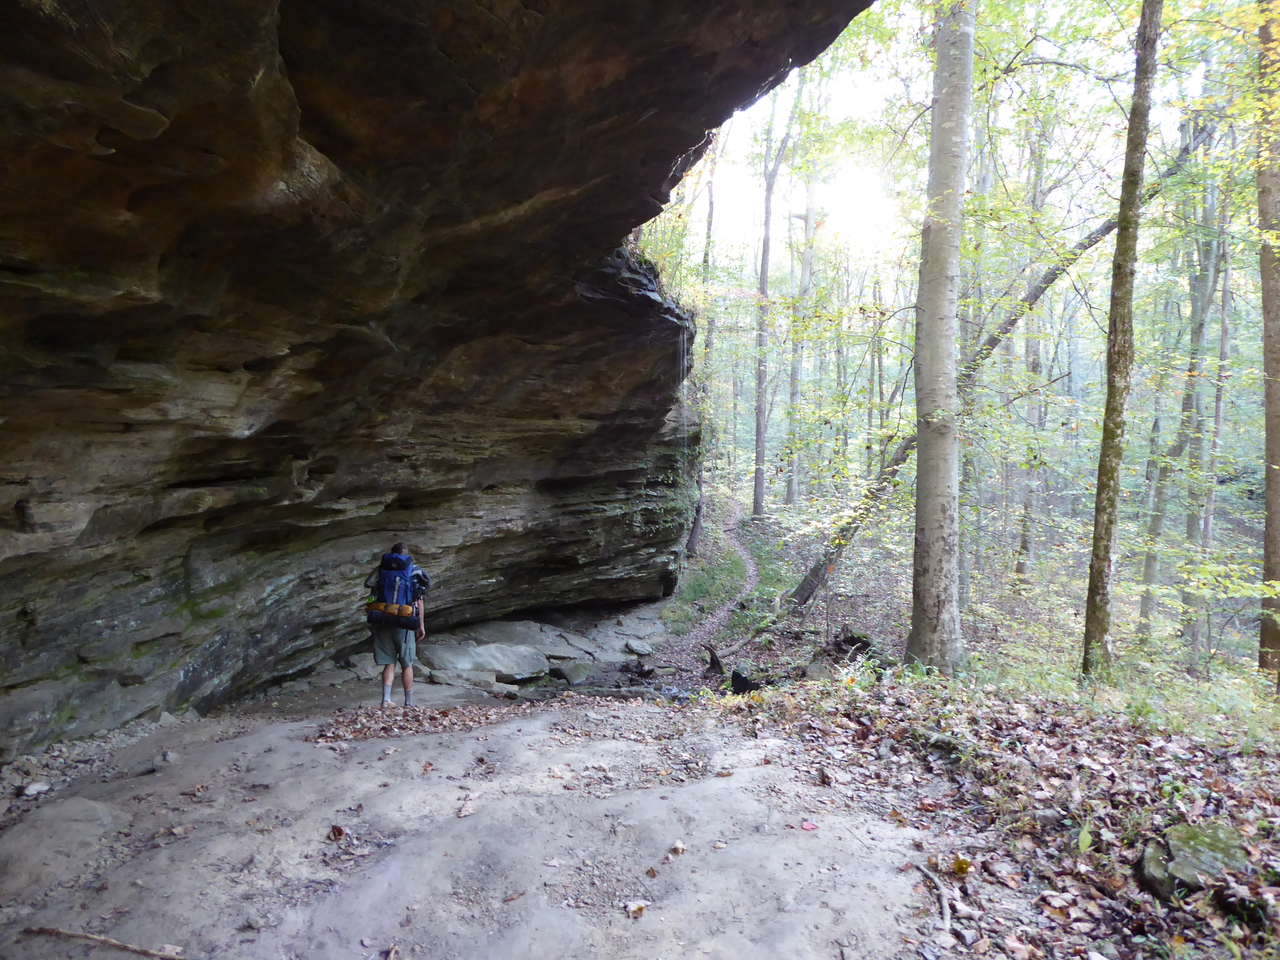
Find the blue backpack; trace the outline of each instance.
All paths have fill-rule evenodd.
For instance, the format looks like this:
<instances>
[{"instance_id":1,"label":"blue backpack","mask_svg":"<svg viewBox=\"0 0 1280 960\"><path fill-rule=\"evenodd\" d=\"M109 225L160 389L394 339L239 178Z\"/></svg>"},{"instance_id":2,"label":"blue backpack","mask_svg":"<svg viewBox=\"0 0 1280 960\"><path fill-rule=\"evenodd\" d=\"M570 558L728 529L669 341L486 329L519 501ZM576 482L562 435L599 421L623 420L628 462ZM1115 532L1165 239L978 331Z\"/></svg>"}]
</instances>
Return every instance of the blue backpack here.
<instances>
[{"instance_id":1,"label":"blue backpack","mask_svg":"<svg viewBox=\"0 0 1280 960\"><path fill-rule=\"evenodd\" d=\"M410 605L414 602L412 578L414 571L414 565L409 555L383 554L379 570L375 593L378 602L386 604L405 604Z\"/></svg>"},{"instance_id":2,"label":"blue backpack","mask_svg":"<svg viewBox=\"0 0 1280 960\"><path fill-rule=\"evenodd\" d=\"M405 615L414 602L413 577L416 570L409 555L383 554L378 573L373 600L366 608L366 619L369 624L376 626L380 625L412 630L420 626L416 614ZM391 611L377 608L383 605L392 606Z\"/></svg>"}]
</instances>

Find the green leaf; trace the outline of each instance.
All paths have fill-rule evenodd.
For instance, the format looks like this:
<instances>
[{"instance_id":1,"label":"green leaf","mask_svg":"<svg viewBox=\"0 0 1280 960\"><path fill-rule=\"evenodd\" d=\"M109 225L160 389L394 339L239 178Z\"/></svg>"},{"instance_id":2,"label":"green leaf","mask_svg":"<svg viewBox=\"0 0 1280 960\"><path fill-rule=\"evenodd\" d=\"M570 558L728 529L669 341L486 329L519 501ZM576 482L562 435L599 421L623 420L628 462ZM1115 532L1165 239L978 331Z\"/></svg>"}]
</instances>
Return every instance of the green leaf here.
<instances>
[{"instance_id":1,"label":"green leaf","mask_svg":"<svg viewBox=\"0 0 1280 960\"><path fill-rule=\"evenodd\" d=\"M1078 849L1081 854L1086 853L1092 844L1091 821L1086 821L1080 831L1078 839Z\"/></svg>"}]
</instances>

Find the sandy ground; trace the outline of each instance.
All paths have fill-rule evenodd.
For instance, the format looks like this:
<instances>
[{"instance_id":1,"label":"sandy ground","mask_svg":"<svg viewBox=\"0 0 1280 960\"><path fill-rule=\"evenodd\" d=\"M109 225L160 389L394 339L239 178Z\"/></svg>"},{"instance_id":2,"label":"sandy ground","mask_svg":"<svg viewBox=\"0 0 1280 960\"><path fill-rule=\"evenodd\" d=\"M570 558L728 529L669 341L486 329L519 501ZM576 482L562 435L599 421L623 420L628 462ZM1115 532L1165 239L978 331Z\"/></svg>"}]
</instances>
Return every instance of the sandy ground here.
<instances>
[{"instance_id":1,"label":"sandy ground","mask_svg":"<svg viewBox=\"0 0 1280 960\"><path fill-rule=\"evenodd\" d=\"M788 763L793 748L783 740L748 736L695 711L637 703L575 698L473 730L330 744L313 742L320 721L254 724L242 718L186 721L156 730L115 756L120 771L162 757L157 772L74 784L0 837L6 892L0 955L15 959L124 956L110 947L20 933L27 925L91 932L154 950L177 945L188 958L372 958L396 945L404 955L441 958L640 957L891 957L902 951L915 875L897 869L914 856L914 833L867 814L838 809ZM624 908L648 902L636 920Z\"/></svg>"},{"instance_id":2,"label":"sandy ground","mask_svg":"<svg viewBox=\"0 0 1280 960\"><path fill-rule=\"evenodd\" d=\"M379 681L367 679L261 696L204 717L163 718L17 761L0 774L12 797L37 778L51 789L0 809L0 952L5 960L125 957L118 948L22 931L35 926L90 933L195 960L371 960L390 957L468 958L836 958L938 957L966 949L940 927L936 892L913 867L945 849L989 842L976 828L916 829L898 811L951 788L904 752L882 756L884 770L820 785L809 744L752 724L726 721L714 706L566 695L544 702L511 702L468 688L418 684L418 709L378 711ZM617 619L656 620L651 604ZM349 739L360 724L374 729L375 739ZM1004 927L992 900L989 923Z\"/></svg>"}]
</instances>

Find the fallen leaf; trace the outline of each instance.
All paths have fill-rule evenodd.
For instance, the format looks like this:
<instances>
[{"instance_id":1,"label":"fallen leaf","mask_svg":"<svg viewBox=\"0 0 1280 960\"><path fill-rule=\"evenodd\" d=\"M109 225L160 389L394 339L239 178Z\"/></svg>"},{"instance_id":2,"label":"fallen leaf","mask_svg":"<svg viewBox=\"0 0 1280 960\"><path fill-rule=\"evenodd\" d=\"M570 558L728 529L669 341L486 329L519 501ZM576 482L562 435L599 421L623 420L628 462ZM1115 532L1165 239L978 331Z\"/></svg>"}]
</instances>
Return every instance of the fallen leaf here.
<instances>
[{"instance_id":1,"label":"fallen leaf","mask_svg":"<svg viewBox=\"0 0 1280 960\"><path fill-rule=\"evenodd\" d=\"M1003 940L1003 944L1006 950L1014 960L1030 960L1031 956L1031 948L1019 941L1015 935L1011 934L1007 934Z\"/></svg>"},{"instance_id":2,"label":"fallen leaf","mask_svg":"<svg viewBox=\"0 0 1280 960\"><path fill-rule=\"evenodd\" d=\"M459 818L463 818L471 815L474 813L474 809L472 801L468 800L461 805L456 816Z\"/></svg>"},{"instance_id":3,"label":"fallen leaf","mask_svg":"<svg viewBox=\"0 0 1280 960\"><path fill-rule=\"evenodd\" d=\"M720 770L716 772L716 777L723 778L732 777L735 773L731 770Z\"/></svg>"},{"instance_id":4,"label":"fallen leaf","mask_svg":"<svg viewBox=\"0 0 1280 960\"><path fill-rule=\"evenodd\" d=\"M990 948L990 942L989 938L983 937L973 944L971 948L972 952L978 955L983 955L987 954Z\"/></svg>"},{"instance_id":5,"label":"fallen leaf","mask_svg":"<svg viewBox=\"0 0 1280 960\"><path fill-rule=\"evenodd\" d=\"M346 833L345 829L338 825L332 825L327 837L331 841L336 842L340 841L345 837Z\"/></svg>"},{"instance_id":6,"label":"fallen leaf","mask_svg":"<svg viewBox=\"0 0 1280 960\"><path fill-rule=\"evenodd\" d=\"M677 840L670 849L671 854L679 855L685 852L686 848L682 840Z\"/></svg>"},{"instance_id":7,"label":"fallen leaf","mask_svg":"<svg viewBox=\"0 0 1280 960\"><path fill-rule=\"evenodd\" d=\"M516 901L525 895L526 891L522 891L511 894L504 898L504 902L508 903Z\"/></svg>"},{"instance_id":8,"label":"fallen leaf","mask_svg":"<svg viewBox=\"0 0 1280 960\"><path fill-rule=\"evenodd\" d=\"M429 773L433 770L434 766L432 762L428 761L423 763L422 767L422 771L424 774Z\"/></svg>"},{"instance_id":9,"label":"fallen leaf","mask_svg":"<svg viewBox=\"0 0 1280 960\"><path fill-rule=\"evenodd\" d=\"M889 820L890 819L901 827L906 827L908 823L907 819L902 813L895 809L891 809L888 815Z\"/></svg>"},{"instance_id":10,"label":"fallen leaf","mask_svg":"<svg viewBox=\"0 0 1280 960\"><path fill-rule=\"evenodd\" d=\"M632 919L637 919L641 917L649 903L648 901L637 900L639 901L631 901L626 903L624 908L627 916Z\"/></svg>"},{"instance_id":11,"label":"fallen leaf","mask_svg":"<svg viewBox=\"0 0 1280 960\"><path fill-rule=\"evenodd\" d=\"M803 830L810 831L818 830L818 825L806 819L802 821L801 826Z\"/></svg>"},{"instance_id":12,"label":"fallen leaf","mask_svg":"<svg viewBox=\"0 0 1280 960\"><path fill-rule=\"evenodd\" d=\"M657 872L654 867L650 867L646 872L646 875L651 878L656 878Z\"/></svg>"}]
</instances>

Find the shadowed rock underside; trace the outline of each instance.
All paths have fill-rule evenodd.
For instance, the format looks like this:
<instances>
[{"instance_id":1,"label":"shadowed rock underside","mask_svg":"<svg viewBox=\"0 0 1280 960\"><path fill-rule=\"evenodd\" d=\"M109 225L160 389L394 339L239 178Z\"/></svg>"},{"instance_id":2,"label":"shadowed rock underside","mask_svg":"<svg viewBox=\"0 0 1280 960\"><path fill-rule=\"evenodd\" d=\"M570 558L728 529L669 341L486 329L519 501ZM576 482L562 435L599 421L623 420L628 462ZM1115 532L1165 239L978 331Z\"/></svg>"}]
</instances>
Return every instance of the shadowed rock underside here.
<instances>
[{"instance_id":1,"label":"shadowed rock underside","mask_svg":"<svg viewBox=\"0 0 1280 960\"><path fill-rule=\"evenodd\" d=\"M377 554L401 536L435 578L427 624L434 629L546 605L661 596L675 584L697 457L698 427L678 403L693 322L663 295L652 272L617 246L629 231L658 212L716 124L819 52L865 4L858 0L680 2L341 0L178 0L18 0L0 37L0 391L0 752L112 726L154 708L199 707L307 665L362 636L360 581Z\"/></svg>"}]
</instances>

